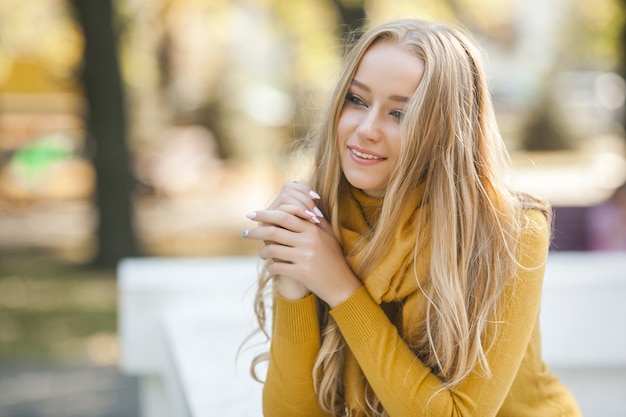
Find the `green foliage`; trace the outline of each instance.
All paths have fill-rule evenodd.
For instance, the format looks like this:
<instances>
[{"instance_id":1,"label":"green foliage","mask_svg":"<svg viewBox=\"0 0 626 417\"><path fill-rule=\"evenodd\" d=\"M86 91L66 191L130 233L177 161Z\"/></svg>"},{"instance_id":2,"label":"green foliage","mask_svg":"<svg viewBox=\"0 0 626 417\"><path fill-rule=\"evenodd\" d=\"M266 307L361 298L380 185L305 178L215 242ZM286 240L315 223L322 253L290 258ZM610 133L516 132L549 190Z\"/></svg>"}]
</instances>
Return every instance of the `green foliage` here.
<instances>
[{"instance_id":1,"label":"green foliage","mask_svg":"<svg viewBox=\"0 0 626 417\"><path fill-rule=\"evenodd\" d=\"M72 157L73 153L73 147L70 139L60 134L52 134L38 139L32 143L25 146L16 151L13 157L11 165L13 173L20 177L21 181L31 184L35 183L39 180L51 169Z\"/></svg>"},{"instance_id":2,"label":"green foliage","mask_svg":"<svg viewBox=\"0 0 626 417\"><path fill-rule=\"evenodd\" d=\"M574 0L566 2L567 7L562 30L563 34L560 39L562 45L560 49L562 57L561 65L572 68L603 69L617 67L622 59L621 52L620 38L626 17L623 2L619 0Z\"/></svg>"}]
</instances>

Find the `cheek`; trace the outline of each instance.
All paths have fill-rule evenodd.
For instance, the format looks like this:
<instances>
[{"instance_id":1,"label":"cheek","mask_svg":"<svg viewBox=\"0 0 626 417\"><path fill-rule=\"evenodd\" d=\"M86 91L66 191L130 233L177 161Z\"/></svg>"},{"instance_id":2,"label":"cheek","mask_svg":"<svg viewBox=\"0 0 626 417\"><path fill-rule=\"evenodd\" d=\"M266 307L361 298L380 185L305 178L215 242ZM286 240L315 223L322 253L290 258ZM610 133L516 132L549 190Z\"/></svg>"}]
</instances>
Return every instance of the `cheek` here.
<instances>
[{"instance_id":1,"label":"cheek","mask_svg":"<svg viewBox=\"0 0 626 417\"><path fill-rule=\"evenodd\" d=\"M393 154L397 156L401 152L402 148L402 139L401 128L399 125L395 125L389 136L389 143L390 149Z\"/></svg>"},{"instance_id":2,"label":"cheek","mask_svg":"<svg viewBox=\"0 0 626 417\"><path fill-rule=\"evenodd\" d=\"M344 107L341 111L339 117L337 125L337 132L340 140L345 140L347 136L351 135L355 130L359 123L358 117L358 112L353 109Z\"/></svg>"},{"instance_id":3,"label":"cheek","mask_svg":"<svg viewBox=\"0 0 626 417\"><path fill-rule=\"evenodd\" d=\"M348 121L346 115L346 113L343 109L341 113L340 113L336 128L338 137L340 142L345 139L344 137L346 134L348 130L347 125L348 125Z\"/></svg>"},{"instance_id":4,"label":"cheek","mask_svg":"<svg viewBox=\"0 0 626 417\"><path fill-rule=\"evenodd\" d=\"M399 157L398 156L402 151L402 144L400 139L398 136L397 140L395 140L391 143L390 144L391 151L395 158Z\"/></svg>"}]
</instances>

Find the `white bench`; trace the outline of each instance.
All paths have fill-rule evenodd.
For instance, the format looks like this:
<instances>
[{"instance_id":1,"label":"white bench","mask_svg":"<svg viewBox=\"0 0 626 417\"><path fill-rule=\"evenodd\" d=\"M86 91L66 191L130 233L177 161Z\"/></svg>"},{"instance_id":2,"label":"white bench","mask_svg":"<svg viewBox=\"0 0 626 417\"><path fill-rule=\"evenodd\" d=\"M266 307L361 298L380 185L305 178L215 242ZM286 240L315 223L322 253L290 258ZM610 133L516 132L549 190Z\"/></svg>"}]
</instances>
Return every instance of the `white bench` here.
<instances>
[{"instance_id":1,"label":"white bench","mask_svg":"<svg viewBox=\"0 0 626 417\"><path fill-rule=\"evenodd\" d=\"M129 259L122 262L119 268L121 359L121 370L140 377L142 417L205 417L210 416L261 417L261 385L252 380L248 370L251 357L263 349L246 350L237 358L237 351L245 337L255 329L252 301L256 280L257 258L235 257L210 259ZM544 356L551 367L576 396L586 417L614 417L626 415L626 253L552 252L548 261L541 314Z\"/></svg>"},{"instance_id":2,"label":"white bench","mask_svg":"<svg viewBox=\"0 0 626 417\"><path fill-rule=\"evenodd\" d=\"M141 377L140 384L142 415L146 417L260 416L261 385L251 379L248 369L252 354L246 351L237 359L237 352L242 342L256 328L252 308L257 260L252 258L180 259L125 259L119 266L119 327L121 338L121 366L124 371Z\"/></svg>"}]
</instances>

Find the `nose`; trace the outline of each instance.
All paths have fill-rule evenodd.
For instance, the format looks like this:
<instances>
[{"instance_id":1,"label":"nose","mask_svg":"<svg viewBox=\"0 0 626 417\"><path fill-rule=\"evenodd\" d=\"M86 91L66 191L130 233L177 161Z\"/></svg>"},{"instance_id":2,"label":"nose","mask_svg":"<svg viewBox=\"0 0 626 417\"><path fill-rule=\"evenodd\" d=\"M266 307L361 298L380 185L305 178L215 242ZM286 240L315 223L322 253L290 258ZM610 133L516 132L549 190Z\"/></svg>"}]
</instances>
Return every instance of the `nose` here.
<instances>
[{"instance_id":1,"label":"nose","mask_svg":"<svg viewBox=\"0 0 626 417\"><path fill-rule=\"evenodd\" d=\"M381 139L383 135L381 127L380 113L376 109L372 108L364 114L362 119L361 119L357 128L357 133L360 138L373 141L377 141Z\"/></svg>"}]
</instances>

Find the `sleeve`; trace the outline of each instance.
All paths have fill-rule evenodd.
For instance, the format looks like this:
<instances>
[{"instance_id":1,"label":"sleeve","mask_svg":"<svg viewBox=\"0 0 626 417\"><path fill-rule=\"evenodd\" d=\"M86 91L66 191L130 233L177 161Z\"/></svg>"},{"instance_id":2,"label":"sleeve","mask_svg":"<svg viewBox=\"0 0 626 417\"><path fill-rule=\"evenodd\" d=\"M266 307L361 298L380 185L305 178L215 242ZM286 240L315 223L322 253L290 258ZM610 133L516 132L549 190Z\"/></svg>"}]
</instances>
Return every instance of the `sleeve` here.
<instances>
[{"instance_id":1,"label":"sleeve","mask_svg":"<svg viewBox=\"0 0 626 417\"><path fill-rule=\"evenodd\" d=\"M316 357L320 347L320 334L317 316L317 304L315 295L310 295L300 300L289 300L277 294L275 300L273 331L270 349L270 357L266 381L263 390L263 412L265 417L328 417L319 406L313 384L312 372Z\"/></svg>"},{"instance_id":2,"label":"sleeve","mask_svg":"<svg viewBox=\"0 0 626 417\"><path fill-rule=\"evenodd\" d=\"M523 235L518 252L519 267L517 275L504 293L501 304L504 308L502 322L498 327L496 340L487 355L492 374L490 378L481 376L478 370L473 371L463 382L453 389L445 389L440 379L416 357L399 335L397 330L380 307L371 298L364 286L331 312L367 379L385 409L391 417L414 416L496 416L512 385L522 361L538 317L545 264L549 242L549 234L546 220L540 212L536 211L528 215L540 226L528 228Z\"/></svg>"}]
</instances>

